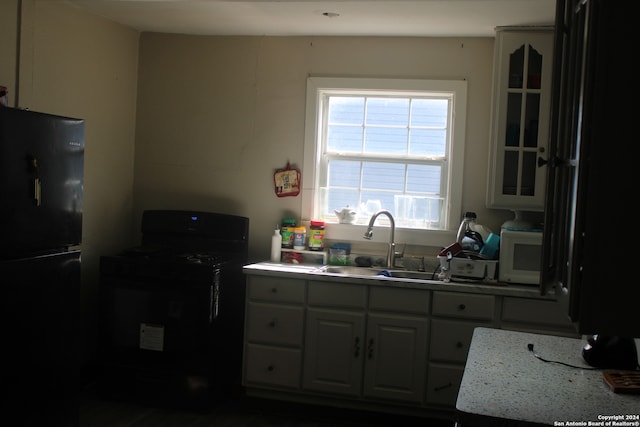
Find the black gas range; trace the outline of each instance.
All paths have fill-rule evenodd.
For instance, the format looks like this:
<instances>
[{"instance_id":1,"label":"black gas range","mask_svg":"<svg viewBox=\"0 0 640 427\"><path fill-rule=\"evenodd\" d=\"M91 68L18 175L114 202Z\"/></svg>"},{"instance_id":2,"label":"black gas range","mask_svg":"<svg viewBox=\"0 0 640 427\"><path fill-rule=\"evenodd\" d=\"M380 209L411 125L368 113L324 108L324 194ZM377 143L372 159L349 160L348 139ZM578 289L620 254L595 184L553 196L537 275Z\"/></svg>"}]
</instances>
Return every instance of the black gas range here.
<instances>
[{"instance_id":1,"label":"black gas range","mask_svg":"<svg viewBox=\"0 0 640 427\"><path fill-rule=\"evenodd\" d=\"M99 348L101 373L99 382L102 390L110 397L160 405L169 405L205 410L214 398L232 395L240 387L245 284L242 268L247 261L248 247L248 218L218 213L186 211L150 210L143 213L141 245L100 259L100 329Z\"/></svg>"}]
</instances>

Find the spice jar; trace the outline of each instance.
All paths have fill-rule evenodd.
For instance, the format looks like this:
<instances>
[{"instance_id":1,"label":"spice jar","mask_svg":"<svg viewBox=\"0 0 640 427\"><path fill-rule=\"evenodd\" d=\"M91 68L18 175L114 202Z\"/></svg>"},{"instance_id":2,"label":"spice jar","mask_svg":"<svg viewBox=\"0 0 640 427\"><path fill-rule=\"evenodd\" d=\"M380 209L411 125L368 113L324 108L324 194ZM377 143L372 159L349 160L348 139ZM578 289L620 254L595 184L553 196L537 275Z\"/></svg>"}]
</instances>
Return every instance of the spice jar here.
<instances>
[{"instance_id":1,"label":"spice jar","mask_svg":"<svg viewBox=\"0 0 640 427\"><path fill-rule=\"evenodd\" d=\"M310 227L309 238L308 242L309 250L316 251L321 251L324 249L325 223L322 221L315 221L311 220L310 223Z\"/></svg>"},{"instance_id":2,"label":"spice jar","mask_svg":"<svg viewBox=\"0 0 640 427\"><path fill-rule=\"evenodd\" d=\"M292 218L284 218L282 221L281 230L282 244L282 248L292 249L294 245L294 230L296 227L296 220Z\"/></svg>"},{"instance_id":3,"label":"spice jar","mask_svg":"<svg viewBox=\"0 0 640 427\"><path fill-rule=\"evenodd\" d=\"M294 238L293 249L296 250L305 250L306 240L306 228L303 226L299 227L294 228Z\"/></svg>"}]
</instances>

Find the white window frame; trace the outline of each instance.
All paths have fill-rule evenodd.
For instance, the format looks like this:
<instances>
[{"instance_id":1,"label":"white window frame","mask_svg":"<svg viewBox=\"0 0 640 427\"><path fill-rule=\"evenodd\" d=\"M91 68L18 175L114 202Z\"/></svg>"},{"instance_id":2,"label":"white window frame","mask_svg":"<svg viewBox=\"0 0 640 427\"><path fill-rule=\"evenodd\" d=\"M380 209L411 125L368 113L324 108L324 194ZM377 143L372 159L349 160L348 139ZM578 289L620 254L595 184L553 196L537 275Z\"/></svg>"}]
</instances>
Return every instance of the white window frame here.
<instances>
[{"instance_id":1,"label":"white window frame","mask_svg":"<svg viewBox=\"0 0 640 427\"><path fill-rule=\"evenodd\" d=\"M461 216L465 134L466 124L467 82L463 80L380 79L369 78L309 77L307 81L307 93L303 176L302 183L302 221L313 220L315 198L318 193L320 176L318 165L321 158L321 144L319 138L321 123L318 122L323 93L332 90L377 91L384 90L396 92L441 92L453 94L453 120L451 132L451 143L448 148L447 157L449 161L447 176L443 177L447 185L447 214L445 218L445 230L410 229L396 228L396 242L417 245L436 246L440 247L448 245L455 237ZM347 241L361 241L367 225L326 224L327 239ZM381 217L375 224L383 225Z\"/></svg>"}]
</instances>

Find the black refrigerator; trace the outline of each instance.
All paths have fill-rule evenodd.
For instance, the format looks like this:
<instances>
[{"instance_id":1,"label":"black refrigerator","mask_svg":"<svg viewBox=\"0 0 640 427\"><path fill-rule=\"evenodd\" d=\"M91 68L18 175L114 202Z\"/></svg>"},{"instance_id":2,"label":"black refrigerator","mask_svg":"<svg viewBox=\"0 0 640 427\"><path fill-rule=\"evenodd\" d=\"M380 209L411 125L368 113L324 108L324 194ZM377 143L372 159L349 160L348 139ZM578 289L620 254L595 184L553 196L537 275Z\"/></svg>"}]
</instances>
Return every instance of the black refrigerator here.
<instances>
[{"instance_id":1,"label":"black refrigerator","mask_svg":"<svg viewBox=\"0 0 640 427\"><path fill-rule=\"evenodd\" d=\"M3 362L0 366L1 411L0 417L15 426L78 426L79 357L80 247L82 232L83 190L84 120L7 107L0 107L0 307Z\"/></svg>"}]
</instances>

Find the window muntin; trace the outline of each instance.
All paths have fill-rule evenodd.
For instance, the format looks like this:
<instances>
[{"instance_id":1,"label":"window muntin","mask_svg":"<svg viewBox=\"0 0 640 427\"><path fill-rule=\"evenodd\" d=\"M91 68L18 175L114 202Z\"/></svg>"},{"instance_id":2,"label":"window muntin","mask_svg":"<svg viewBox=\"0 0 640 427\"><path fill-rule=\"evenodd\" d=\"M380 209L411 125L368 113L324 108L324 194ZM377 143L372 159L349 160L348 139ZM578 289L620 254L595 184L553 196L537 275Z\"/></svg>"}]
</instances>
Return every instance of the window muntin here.
<instances>
[{"instance_id":1,"label":"window muntin","mask_svg":"<svg viewBox=\"0 0 640 427\"><path fill-rule=\"evenodd\" d=\"M310 219L322 219L330 223L338 221L334 211L348 205L359 212L358 224L367 224L371 214L381 208L393 212L398 228L411 228L421 236L422 231L437 235L439 231L448 231L459 222L462 187L462 169L464 150L464 131L466 112L466 81L445 81L341 78L308 78L307 128L305 148L305 175L312 173L311 185L303 187L303 213ZM384 223L386 217L380 217L378 223Z\"/></svg>"}]
</instances>

